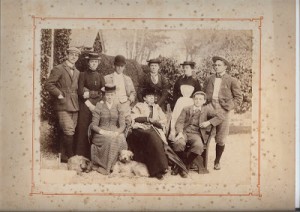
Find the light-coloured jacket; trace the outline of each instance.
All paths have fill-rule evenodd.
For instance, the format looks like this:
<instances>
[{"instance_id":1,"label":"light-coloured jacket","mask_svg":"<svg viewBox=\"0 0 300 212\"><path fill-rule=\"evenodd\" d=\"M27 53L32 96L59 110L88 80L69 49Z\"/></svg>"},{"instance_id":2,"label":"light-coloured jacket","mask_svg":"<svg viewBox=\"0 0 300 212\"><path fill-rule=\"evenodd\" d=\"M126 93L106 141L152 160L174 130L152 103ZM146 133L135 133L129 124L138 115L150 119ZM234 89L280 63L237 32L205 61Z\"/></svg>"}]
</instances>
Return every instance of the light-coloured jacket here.
<instances>
[{"instance_id":1,"label":"light-coloured jacket","mask_svg":"<svg viewBox=\"0 0 300 212\"><path fill-rule=\"evenodd\" d=\"M124 79L124 83L127 97L129 98L129 97L133 98L133 96L135 100L136 96L136 93L132 79L128 76L124 74L123 73ZM110 84L114 84L115 86L114 78L114 74L112 73L113 74L109 74L104 77L106 85L107 83Z\"/></svg>"}]
</instances>

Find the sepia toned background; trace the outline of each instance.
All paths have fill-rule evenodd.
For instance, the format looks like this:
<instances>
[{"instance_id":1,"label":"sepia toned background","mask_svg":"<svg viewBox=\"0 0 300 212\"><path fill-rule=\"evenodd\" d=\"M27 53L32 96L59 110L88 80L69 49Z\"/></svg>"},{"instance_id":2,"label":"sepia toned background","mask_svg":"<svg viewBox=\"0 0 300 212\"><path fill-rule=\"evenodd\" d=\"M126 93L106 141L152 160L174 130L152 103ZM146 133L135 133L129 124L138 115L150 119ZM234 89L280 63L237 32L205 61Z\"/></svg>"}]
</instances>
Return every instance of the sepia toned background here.
<instances>
[{"instance_id":1,"label":"sepia toned background","mask_svg":"<svg viewBox=\"0 0 300 212\"><path fill-rule=\"evenodd\" d=\"M101 209L122 210L130 208L137 210L172 210L263 209L292 209L294 205L294 111L295 45L294 1L231 1L98 1L1 1L1 8L1 88L1 121L1 209L73 209L84 210ZM36 171L40 162L39 133L40 125L38 105L40 88L32 91L32 86L40 84L37 75L40 71L37 62L40 58L38 42L32 42L41 36L37 31L34 35L33 20L37 28L71 28L75 30L97 31L97 27L120 29L141 26L139 28L196 30L195 23L185 22L180 26L180 21L161 25L156 22L147 21L131 24L120 21L101 21L59 20L34 19L31 17L74 17L87 18L116 17L155 18L258 18L263 17L262 24L261 114L258 113L258 92L259 78L258 67L259 61L257 53L253 53L253 84L254 92L252 102L256 105L252 112L252 127L254 132L260 132L261 148L260 155L252 155L249 159L257 171L257 159L261 160L260 196L257 195L256 181L253 182L254 188L253 195L230 195L230 193L245 193L244 189L235 183L236 177L242 173L236 172L239 163L244 157L233 160L228 156L231 168L220 182L198 187L206 196L162 196L158 195L144 196L93 195L93 193L113 193L117 191L124 193L131 189L136 192L163 193L168 189L182 193L194 194L193 186L183 182L172 182L169 188L167 183L155 186L134 186L124 183L113 182L108 185L99 184L97 188L87 185L45 185L39 188L39 182L32 179L32 163ZM228 30L254 30L254 49L258 49L259 44L257 22L217 22L205 22L197 23L202 30L213 28ZM79 195L51 195L43 194L43 189L64 191ZM178 60L186 59L192 55L174 53L174 55L182 55ZM208 195L210 194L225 193L229 191L228 196ZM34 172L34 179L40 179L40 172ZM250 141L257 147L257 136ZM89 191L91 195L80 195L84 190ZM244 149L236 149L243 156ZM84 40L73 38L73 43ZM109 55L115 55L118 50L113 50ZM138 59L143 64L147 57ZM33 105L37 113L32 116ZM209 183L209 176L205 176L205 181ZM167 53L175 49L165 49ZM261 129L257 129L258 121ZM178 45L178 51L182 50ZM35 62L35 70L32 69ZM259 173L255 172L256 178ZM153 56L157 56L153 51Z\"/></svg>"}]
</instances>

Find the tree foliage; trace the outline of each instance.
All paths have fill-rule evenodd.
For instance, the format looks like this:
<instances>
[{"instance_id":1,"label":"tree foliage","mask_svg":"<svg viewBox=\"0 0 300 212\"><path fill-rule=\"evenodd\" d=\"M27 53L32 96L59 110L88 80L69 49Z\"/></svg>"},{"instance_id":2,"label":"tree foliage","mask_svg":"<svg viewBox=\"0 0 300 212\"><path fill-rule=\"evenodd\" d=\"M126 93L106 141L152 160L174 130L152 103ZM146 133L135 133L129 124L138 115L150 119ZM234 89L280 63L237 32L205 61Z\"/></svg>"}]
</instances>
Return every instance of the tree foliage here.
<instances>
[{"instance_id":1,"label":"tree foliage","mask_svg":"<svg viewBox=\"0 0 300 212\"><path fill-rule=\"evenodd\" d=\"M96 53L100 54L102 53L102 45L100 35L100 33L98 32L95 39L93 46L94 52L98 52Z\"/></svg>"}]
</instances>

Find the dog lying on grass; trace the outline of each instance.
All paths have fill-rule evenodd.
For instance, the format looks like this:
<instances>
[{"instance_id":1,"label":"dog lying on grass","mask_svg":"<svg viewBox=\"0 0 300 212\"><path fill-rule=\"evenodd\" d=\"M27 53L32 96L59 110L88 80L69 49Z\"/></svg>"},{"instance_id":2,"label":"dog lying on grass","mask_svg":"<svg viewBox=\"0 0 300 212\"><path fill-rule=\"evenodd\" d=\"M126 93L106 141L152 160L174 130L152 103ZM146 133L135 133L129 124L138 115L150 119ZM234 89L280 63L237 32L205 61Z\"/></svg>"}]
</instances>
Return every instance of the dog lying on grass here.
<instances>
[{"instance_id":1,"label":"dog lying on grass","mask_svg":"<svg viewBox=\"0 0 300 212\"><path fill-rule=\"evenodd\" d=\"M113 171L111 175L110 174L111 177L116 176L118 176L125 177L123 176L132 177L136 176L141 177L149 177L149 173L147 168L145 164L135 161L131 160L133 159L133 154L131 151L127 150L122 150L119 155L119 156L118 160L113 168Z\"/></svg>"},{"instance_id":2,"label":"dog lying on grass","mask_svg":"<svg viewBox=\"0 0 300 212\"><path fill-rule=\"evenodd\" d=\"M68 170L74 170L76 171L78 175L82 175L83 172L89 173L92 169L92 162L88 159L82 156L80 156L76 155L70 158L69 157L67 164Z\"/></svg>"}]
</instances>

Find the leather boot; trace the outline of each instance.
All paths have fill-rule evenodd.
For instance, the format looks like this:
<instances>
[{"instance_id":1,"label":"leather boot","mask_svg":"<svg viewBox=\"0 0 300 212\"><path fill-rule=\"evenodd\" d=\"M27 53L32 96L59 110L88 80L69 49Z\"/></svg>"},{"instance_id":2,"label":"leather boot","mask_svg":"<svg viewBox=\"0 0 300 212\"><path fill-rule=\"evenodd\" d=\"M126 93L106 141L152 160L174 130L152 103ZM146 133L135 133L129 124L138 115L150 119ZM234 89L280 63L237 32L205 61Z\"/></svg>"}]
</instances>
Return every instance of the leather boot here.
<instances>
[{"instance_id":1,"label":"leather boot","mask_svg":"<svg viewBox=\"0 0 300 212\"><path fill-rule=\"evenodd\" d=\"M64 135L63 143L64 145L64 150L65 148L66 155L68 159L73 156L74 156L73 145L73 135Z\"/></svg>"},{"instance_id":2,"label":"leather boot","mask_svg":"<svg viewBox=\"0 0 300 212\"><path fill-rule=\"evenodd\" d=\"M188 170L189 170L193 162L198 155L199 154L196 154L192 152L191 151L187 158L186 162L186 166Z\"/></svg>"},{"instance_id":3,"label":"leather boot","mask_svg":"<svg viewBox=\"0 0 300 212\"><path fill-rule=\"evenodd\" d=\"M225 147L225 145L221 146L217 144L216 145L216 158L214 162L214 168L215 170L219 170L221 169L220 162L221 157Z\"/></svg>"}]
</instances>

